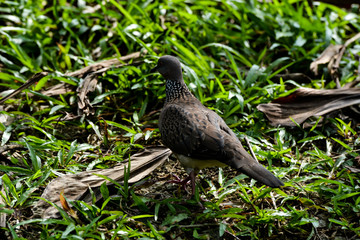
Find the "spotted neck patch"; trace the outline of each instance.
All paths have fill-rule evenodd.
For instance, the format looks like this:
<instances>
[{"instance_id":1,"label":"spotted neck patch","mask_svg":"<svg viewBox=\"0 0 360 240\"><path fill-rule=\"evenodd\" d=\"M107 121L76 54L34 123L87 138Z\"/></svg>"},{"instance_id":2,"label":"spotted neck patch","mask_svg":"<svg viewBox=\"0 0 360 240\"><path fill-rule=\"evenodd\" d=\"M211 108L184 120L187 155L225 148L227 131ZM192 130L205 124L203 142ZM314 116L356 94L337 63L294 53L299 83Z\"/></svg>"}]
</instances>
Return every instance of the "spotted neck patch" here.
<instances>
[{"instance_id":1,"label":"spotted neck patch","mask_svg":"<svg viewBox=\"0 0 360 240\"><path fill-rule=\"evenodd\" d=\"M176 100L174 99L184 98L187 96L192 95L186 84L182 83L179 81L166 80L166 102L170 102Z\"/></svg>"}]
</instances>

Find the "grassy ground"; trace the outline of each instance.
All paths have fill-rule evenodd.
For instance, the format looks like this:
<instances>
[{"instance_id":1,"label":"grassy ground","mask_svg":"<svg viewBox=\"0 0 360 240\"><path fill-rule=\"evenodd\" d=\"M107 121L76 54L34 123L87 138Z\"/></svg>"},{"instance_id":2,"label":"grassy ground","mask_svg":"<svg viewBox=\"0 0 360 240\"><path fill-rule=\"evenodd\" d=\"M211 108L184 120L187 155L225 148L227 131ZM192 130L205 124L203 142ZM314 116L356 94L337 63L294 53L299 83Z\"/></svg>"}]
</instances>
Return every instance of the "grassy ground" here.
<instances>
[{"instance_id":1,"label":"grassy ground","mask_svg":"<svg viewBox=\"0 0 360 240\"><path fill-rule=\"evenodd\" d=\"M331 79L325 65L320 65L320 75L315 77L309 69L310 64L330 44L342 44L360 31L359 6L345 10L330 5L293 0L272 3L252 1L95 1L30 1L21 0L0 2L0 90L16 89L36 72L49 71L52 75L2 105L0 129L2 146L17 144L24 146L3 152L0 159L0 166L3 203L0 212L6 215L6 226L0 228L4 238L17 239L238 239L360 239L360 205L359 174L346 168L359 169L359 125L356 118L346 117L346 111L328 116L325 122L312 128L271 127L264 115L255 108L259 104L268 102L300 86L318 89L333 89L336 85ZM166 54L176 55L184 64L184 77L191 90L205 105L218 112L241 139L247 137L260 162L286 183L283 189L269 189L228 169L220 170L212 169L201 172L198 182L198 192L194 198L165 182L170 170L184 173L174 160L170 160L149 177L158 184L142 188L129 188L125 197L108 196L105 186L102 190L105 201L99 206L82 202L73 203L82 219L77 220L65 215L60 219L45 220L32 218L31 208L49 182L61 174L70 174L98 168L107 168L149 145L159 143L157 120L165 95L163 78L148 72L156 64L156 57ZM76 88L83 79L67 77L63 75L102 60L126 55L137 51L148 52L139 64L110 69L101 75L94 94L90 96L96 114L82 117L62 121L66 113L77 114ZM342 86L358 76L360 47L358 41L348 47L340 65ZM288 73L303 73L314 79L306 83L275 80L275 74ZM48 96L41 91L64 81L72 90L60 95ZM206 200L201 209L197 201L200 196ZM90 141L91 136L98 136L100 140Z\"/></svg>"}]
</instances>

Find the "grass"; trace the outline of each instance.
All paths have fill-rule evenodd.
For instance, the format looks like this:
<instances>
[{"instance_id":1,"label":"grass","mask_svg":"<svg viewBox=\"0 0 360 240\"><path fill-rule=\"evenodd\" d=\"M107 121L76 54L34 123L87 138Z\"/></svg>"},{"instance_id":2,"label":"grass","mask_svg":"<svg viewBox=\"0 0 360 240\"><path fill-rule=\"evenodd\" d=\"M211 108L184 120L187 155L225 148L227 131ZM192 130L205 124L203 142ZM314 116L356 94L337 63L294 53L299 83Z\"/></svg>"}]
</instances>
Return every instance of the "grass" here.
<instances>
[{"instance_id":1,"label":"grass","mask_svg":"<svg viewBox=\"0 0 360 240\"><path fill-rule=\"evenodd\" d=\"M272 127L256 106L283 96L299 86L330 89L337 87L324 64L319 70L321 76L314 76L309 69L310 64L330 44L341 44L360 31L360 20L358 6L347 10L323 3L315 3L311 6L305 1L294 0L269 3L253 1L90 1L3 1L0 6L0 91L16 89L37 71L49 71L52 75L2 105L1 116L8 120L0 122L1 145L20 144L19 148L1 153L0 167L3 203L0 212L6 215L6 226L1 228L1 234L12 239L207 239L221 238L226 239L356 239L360 237L359 211L360 207L359 174L349 171L347 167L359 168L359 125L356 119L327 116L324 124L311 128ZM49 182L61 174L69 174L97 168L108 168L144 147L160 142L157 119L165 97L164 81L160 76L148 73L156 63L156 57L166 54L177 55L183 64L185 81L196 96L207 106L220 114L242 140L246 135L255 153L261 162L286 183L283 189L269 189L229 170L207 171L200 178L195 197L187 200L185 192L170 191L165 187L150 190L168 197L152 198L141 192L141 187L117 186L118 194L112 195L106 185L100 187L104 201L99 205L69 200L70 206L77 211L78 219L73 217L60 207L61 219L32 219L31 209ZM101 75L95 93L90 96L96 114L67 121L62 120L66 113L77 113L76 88L83 80L64 76L64 72L71 72L105 59L123 56L138 51L147 51L143 62L136 67L130 65L111 69ZM357 77L359 66L359 41L348 47L340 65L342 86ZM273 75L286 72L307 74L313 79L310 83L302 84L291 81L273 81ZM62 81L72 89L62 95L46 96L41 91ZM201 210L197 202L200 196L206 199ZM168 174L165 169L159 169L159 173Z\"/></svg>"}]
</instances>

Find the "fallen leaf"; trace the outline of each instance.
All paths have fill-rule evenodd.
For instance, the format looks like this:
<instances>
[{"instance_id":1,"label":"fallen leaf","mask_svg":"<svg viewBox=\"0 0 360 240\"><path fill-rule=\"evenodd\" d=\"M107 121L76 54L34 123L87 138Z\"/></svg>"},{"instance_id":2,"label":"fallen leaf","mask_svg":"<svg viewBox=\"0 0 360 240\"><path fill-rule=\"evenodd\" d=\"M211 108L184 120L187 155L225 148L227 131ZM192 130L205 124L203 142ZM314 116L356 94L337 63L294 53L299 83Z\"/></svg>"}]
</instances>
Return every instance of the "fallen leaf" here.
<instances>
[{"instance_id":1,"label":"fallen leaf","mask_svg":"<svg viewBox=\"0 0 360 240\"><path fill-rule=\"evenodd\" d=\"M65 74L68 76L80 78L84 78L81 85L77 88L78 102L78 115L92 115L96 112L90 102L91 102L87 95L95 90L98 82L98 76L102 73L108 71L110 68L124 66L123 61L128 61L132 59L136 59L142 56L145 53L136 52L131 54L118 58L111 59L102 61L91 65L71 73Z\"/></svg>"},{"instance_id":2,"label":"fallen leaf","mask_svg":"<svg viewBox=\"0 0 360 240\"><path fill-rule=\"evenodd\" d=\"M63 209L71 215L74 219L78 219L78 217L76 213L69 205L67 201L64 196L64 190L62 190L59 197L60 202Z\"/></svg>"},{"instance_id":3,"label":"fallen leaf","mask_svg":"<svg viewBox=\"0 0 360 240\"><path fill-rule=\"evenodd\" d=\"M102 183L106 181L105 179L95 175L97 174L106 176L122 184L124 177L124 169L128 164L128 159L116 165L112 168L106 169L98 169L75 174L64 175L57 178L50 182L44 191L41 197L50 201L60 206L60 201L59 196L62 190L64 190L64 195L71 200L82 200L91 204L91 197L87 197L86 191L87 192L89 188L95 188L100 187ZM171 150L163 146L154 146L152 147L148 147L140 152L130 156L131 163L130 176L128 183L131 184L135 183L147 176L164 162L169 156L172 153ZM53 207L49 204L42 200L39 200L35 205L33 209L34 217L49 218L55 218L59 217L59 213L57 209ZM107 182L109 186L112 183Z\"/></svg>"},{"instance_id":4,"label":"fallen leaf","mask_svg":"<svg viewBox=\"0 0 360 240\"><path fill-rule=\"evenodd\" d=\"M22 91L23 90L29 87L36 82L41 80L42 78L47 76L50 73L46 72L40 72L35 74L29 79L21 86L20 87L9 94L1 99L0 100L0 104L4 103L6 100L16 95Z\"/></svg>"},{"instance_id":5,"label":"fallen leaf","mask_svg":"<svg viewBox=\"0 0 360 240\"><path fill-rule=\"evenodd\" d=\"M97 77L102 73L107 71L111 68L124 66L126 61L137 59L146 54L146 50L142 52L135 52L119 58L115 58L102 61L88 66L73 72L67 73L63 75L65 76L74 77L83 79L82 84L77 88L78 102L78 111L77 115L81 117L84 113L86 116L95 114L94 109L90 102L91 102L88 97L89 93L95 90L98 82ZM44 77L48 76L49 72L39 72L32 76L27 82L20 86L20 87L1 99L0 100L0 105L8 99L16 95L36 82L41 80ZM69 86L63 83L61 83L42 91L42 95L51 96L63 94L72 91L73 86ZM135 66L141 62L131 62Z\"/></svg>"},{"instance_id":6,"label":"fallen leaf","mask_svg":"<svg viewBox=\"0 0 360 240\"><path fill-rule=\"evenodd\" d=\"M341 87L340 82L340 74L339 70L340 66L340 62L344 54L347 47L348 46L360 38L360 33L358 33L349 39L342 45L334 45L330 44L322 53L317 59L310 64L310 69L316 74L314 75L318 75L318 65L321 64L329 63L328 68L332 78L336 83L338 89L342 88Z\"/></svg>"},{"instance_id":7,"label":"fallen leaf","mask_svg":"<svg viewBox=\"0 0 360 240\"><path fill-rule=\"evenodd\" d=\"M356 173L360 173L360 169L358 168L351 167L349 166L344 166L351 172Z\"/></svg>"},{"instance_id":8,"label":"fallen leaf","mask_svg":"<svg viewBox=\"0 0 360 240\"><path fill-rule=\"evenodd\" d=\"M318 75L318 65L323 64L329 63L330 62L335 58L336 58L339 52L343 45L334 45L330 44L322 53L321 55L310 64L310 69L316 74L314 75Z\"/></svg>"},{"instance_id":9,"label":"fallen leaf","mask_svg":"<svg viewBox=\"0 0 360 240\"><path fill-rule=\"evenodd\" d=\"M257 105L257 110L264 112L267 117L270 121L270 124L274 126L297 126L291 119L299 124L303 123L307 119L312 116L321 116L336 110L358 104L360 104L360 88L346 89L342 89L322 90L306 88L299 88L290 95L274 100L270 103Z\"/></svg>"}]
</instances>

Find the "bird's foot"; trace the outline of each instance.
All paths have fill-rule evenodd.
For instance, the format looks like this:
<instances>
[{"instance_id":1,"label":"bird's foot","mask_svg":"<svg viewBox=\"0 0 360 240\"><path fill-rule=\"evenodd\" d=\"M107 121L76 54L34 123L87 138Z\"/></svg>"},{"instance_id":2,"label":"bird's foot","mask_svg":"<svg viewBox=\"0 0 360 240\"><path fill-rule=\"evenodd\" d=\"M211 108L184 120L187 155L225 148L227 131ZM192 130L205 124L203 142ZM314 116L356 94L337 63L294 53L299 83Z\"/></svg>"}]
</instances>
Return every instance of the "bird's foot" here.
<instances>
[{"instance_id":1,"label":"bird's foot","mask_svg":"<svg viewBox=\"0 0 360 240\"><path fill-rule=\"evenodd\" d=\"M171 175L176 179L168 181L168 183L173 183L181 185L181 186L187 193L186 189L186 186L189 182L191 179L191 177L189 176L182 180L176 175L174 174Z\"/></svg>"}]
</instances>

